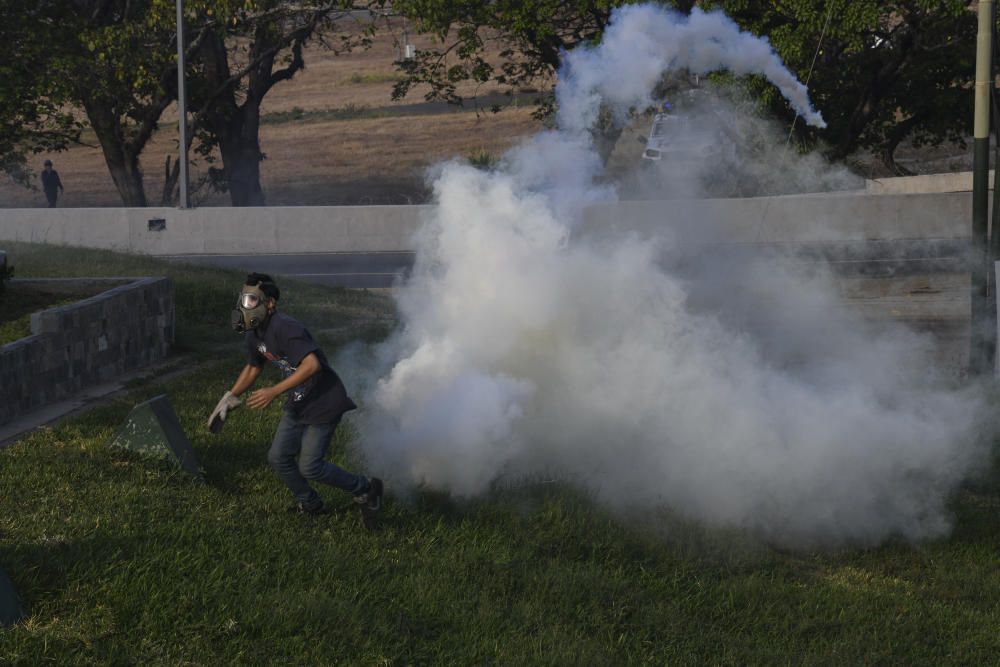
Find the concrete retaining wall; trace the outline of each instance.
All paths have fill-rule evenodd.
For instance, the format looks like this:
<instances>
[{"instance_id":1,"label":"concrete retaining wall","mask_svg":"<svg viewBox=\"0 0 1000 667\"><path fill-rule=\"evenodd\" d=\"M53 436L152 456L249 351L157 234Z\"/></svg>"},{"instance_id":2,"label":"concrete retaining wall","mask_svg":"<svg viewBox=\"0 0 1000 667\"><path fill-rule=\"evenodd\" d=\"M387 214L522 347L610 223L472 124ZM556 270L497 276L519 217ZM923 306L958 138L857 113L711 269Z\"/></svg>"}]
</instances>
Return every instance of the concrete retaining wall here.
<instances>
[{"instance_id":1,"label":"concrete retaining wall","mask_svg":"<svg viewBox=\"0 0 1000 667\"><path fill-rule=\"evenodd\" d=\"M421 217L431 206L357 206L353 207L281 207L235 208L210 207L186 210L165 208L99 209L0 209L0 240L27 241L119 250L158 256L163 255L263 253L299 253L317 250L334 251L408 250L412 247L411 236L419 226Z\"/></svg>"},{"instance_id":2,"label":"concrete retaining wall","mask_svg":"<svg viewBox=\"0 0 1000 667\"><path fill-rule=\"evenodd\" d=\"M584 230L592 233L623 232L631 231L649 235L673 235L677 241L692 242L707 241L736 243L803 244L854 241L928 239L965 239L971 236L972 201L969 193L870 195L855 193L828 194L741 199L653 201L622 202L592 207L585 212Z\"/></svg>"},{"instance_id":3,"label":"concrete retaining wall","mask_svg":"<svg viewBox=\"0 0 1000 667\"><path fill-rule=\"evenodd\" d=\"M412 238L423 218L434 211L431 206L361 206L357 207L291 207L168 209L0 209L0 240L42 242L121 250L158 256L211 254L412 251ZM968 193L896 194L873 195L857 192L742 199L625 202L593 207L585 214L585 228L671 233L693 241L703 236L740 242L812 242L879 239L968 238L971 225L971 198Z\"/></svg>"},{"instance_id":4,"label":"concrete retaining wall","mask_svg":"<svg viewBox=\"0 0 1000 667\"><path fill-rule=\"evenodd\" d=\"M947 192L971 192L973 185L973 171L967 171L942 174L931 174L866 180L865 190L870 194L893 194ZM990 170L988 180L990 190L992 190L995 176L994 171Z\"/></svg>"},{"instance_id":5,"label":"concrete retaining wall","mask_svg":"<svg viewBox=\"0 0 1000 667\"><path fill-rule=\"evenodd\" d=\"M174 340L174 288L170 278L118 278L105 281L132 281L79 302L38 312L31 316L31 336L0 346L0 424L4 424L21 415L48 404L71 397L83 388L108 382L130 371L150 365L166 357ZM20 284L50 282L38 280L15 280L7 288L15 290Z\"/></svg>"}]
</instances>

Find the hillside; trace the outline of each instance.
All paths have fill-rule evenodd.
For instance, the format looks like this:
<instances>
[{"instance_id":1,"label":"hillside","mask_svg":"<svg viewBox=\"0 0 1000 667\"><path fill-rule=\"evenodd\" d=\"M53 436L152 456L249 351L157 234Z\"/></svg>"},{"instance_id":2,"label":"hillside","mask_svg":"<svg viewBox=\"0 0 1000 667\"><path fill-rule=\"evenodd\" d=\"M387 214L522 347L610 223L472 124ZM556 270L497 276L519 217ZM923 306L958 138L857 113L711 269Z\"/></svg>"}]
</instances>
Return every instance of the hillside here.
<instances>
[{"instance_id":1,"label":"hillside","mask_svg":"<svg viewBox=\"0 0 1000 667\"><path fill-rule=\"evenodd\" d=\"M383 24L369 48L339 55L315 43L305 54L306 68L292 80L278 84L264 101L260 144L267 158L262 165L262 182L268 205L405 204L426 200L425 174L429 166L450 158L471 158L493 161L518 140L543 128L532 116L537 98L546 91L528 90L510 99L491 87L461 89L464 96L479 96L464 108L424 102L422 89L397 102L391 99L392 86L400 77L393 64L400 56L404 35L402 23ZM121 204L92 131L86 131L81 145L60 154L36 156L37 170L45 157L52 158L67 190L58 202L62 208L114 206ZM646 119L627 128L608 165L607 177L619 183L622 196L644 198L652 193L677 189L674 177L652 170L640 157L650 121ZM176 156L176 109L166 111L159 130L142 158L149 205L160 205L166 157ZM904 145L897 151L897 163L916 173L936 173L971 169L971 148L946 145L917 149ZM44 207L44 195L5 180L0 181L0 207ZM201 162L192 168L192 202L197 206L229 206L229 197L197 185L209 166ZM804 189L841 189L839 176L834 185L801 185L797 181L824 181L825 173L815 176L782 178L782 186L745 188L743 194L767 194ZM871 155L855 154L847 164L856 177L879 178L892 175ZM757 159L748 164L757 182L772 176L772 165L788 163L782 159ZM795 167L798 175L829 171L818 157ZM788 130L773 124L770 154L781 148ZM409 40L418 48L428 47L430 38L410 35ZM507 105L500 114L488 110L495 102Z\"/></svg>"},{"instance_id":2,"label":"hillside","mask_svg":"<svg viewBox=\"0 0 1000 667\"><path fill-rule=\"evenodd\" d=\"M520 138L538 130L542 125L531 117L534 94L506 101L511 106L498 114L470 105L465 109L423 102L423 91L416 91L400 102L391 101L392 85L400 77L394 67L402 37L401 25L388 25L376 35L371 48L339 55L316 44L305 52L306 68L292 80L278 84L264 101L261 142L266 158L262 166L262 182L269 205L324 205L370 203L402 204L419 200L425 195L424 174L427 167L446 158L471 156L495 158ZM60 154L36 156L38 171L44 158L52 158L67 191L59 200L59 207L118 206L120 201L92 131L83 136L84 144ZM159 204L166 156L176 156L176 106L165 112L160 129L141 159L150 205ZM5 180L0 183L0 207L44 206L44 195ZM229 197L202 189L191 195L197 205L229 205ZM498 90L480 89L478 95L494 102ZM207 171L207 164L192 168L192 182ZM428 44L427 39L414 35L409 40L419 48Z\"/></svg>"}]
</instances>

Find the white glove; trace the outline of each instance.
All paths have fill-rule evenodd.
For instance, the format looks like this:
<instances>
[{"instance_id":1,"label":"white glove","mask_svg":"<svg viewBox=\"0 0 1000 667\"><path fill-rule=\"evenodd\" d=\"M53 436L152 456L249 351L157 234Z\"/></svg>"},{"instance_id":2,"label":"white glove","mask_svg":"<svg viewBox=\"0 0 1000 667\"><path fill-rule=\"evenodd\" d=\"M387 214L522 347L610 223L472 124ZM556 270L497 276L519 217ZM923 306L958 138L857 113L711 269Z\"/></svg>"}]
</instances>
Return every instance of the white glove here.
<instances>
[{"instance_id":1,"label":"white glove","mask_svg":"<svg viewBox=\"0 0 1000 667\"><path fill-rule=\"evenodd\" d=\"M236 408L242 404L241 400L229 391L227 391L220 400L208 420L208 427L211 432L215 433L219 432L230 411Z\"/></svg>"}]
</instances>

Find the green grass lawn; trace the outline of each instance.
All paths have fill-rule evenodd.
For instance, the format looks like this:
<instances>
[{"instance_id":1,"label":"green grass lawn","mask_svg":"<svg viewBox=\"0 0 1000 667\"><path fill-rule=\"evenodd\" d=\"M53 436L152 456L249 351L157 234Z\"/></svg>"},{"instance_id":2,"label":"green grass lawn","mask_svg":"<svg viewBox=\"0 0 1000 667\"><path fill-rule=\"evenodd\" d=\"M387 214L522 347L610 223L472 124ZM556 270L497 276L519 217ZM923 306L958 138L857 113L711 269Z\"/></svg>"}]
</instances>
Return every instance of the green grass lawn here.
<instances>
[{"instance_id":1,"label":"green grass lawn","mask_svg":"<svg viewBox=\"0 0 1000 667\"><path fill-rule=\"evenodd\" d=\"M230 327L230 314L245 276L244 272L188 264L172 263L144 256L52 245L3 242L11 262L17 265L17 278L43 278L84 276L99 277L164 275L173 278L176 290L177 328L177 350L198 353L213 346L237 340ZM284 279L280 282L282 289L281 308L299 317L313 330L340 330L354 336L372 336L384 331L394 316L391 299L367 291L324 287L304 282ZM14 298L15 284L8 287L8 297Z\"/></svg>"},{"instance_id":2,"label":"green grass lawn","mask_svg":"<svg viewBox=\"0 0 1000 667\"><path fill-rule=\"evenodd\" d=\"M31 314L49 308L74 302L95 295L116 285L81 285L77 286L65 285L47 287L43 285L33 284L8 283L7 289L0 291L0 345L15 341L21 338L31 335L30 324Z\"/></svg>"},{"instance_id":3,"label":"green grass lawn","mask_svg":"<svg viewBox=\"0 0 1000 667\"><path fill-rule=\"evenodd\" d=\"M570 487L542 482L502 489L480 501L457 503L431 492L404 498L389 496L380 532L365 533L353 511L316 518L286 515L290 496L266 465L265 454L281 408L235 412L220 435L209 435L203 422L242 364L238 344L228 335L211 338L217 350L195 371L165 382L152 379L133 387L132 392L71 421L36 432L0 454L0 565L14 581L30 617L0 634L0 664L283 665L537 665L806 665L997 665L1000 648L1000 483L995 473L953 498L956 527L951 538L918 545L894 542L878 548L809 553L780 552L739 533L701 528L667 516L635 517L634 522L608 515ZM205 471L205 484L167 467L105 445L134 404L163 391L170 396ZM173 272L183 313L178 328L194 344L203 318L225 316L235 291L230 272L175 267L101 253L80 261L84 271ZM361 322L391 310L374 295L283 285L308 319L354 313ZM348 423L339 431L331 457L350 466L359 466ZM346 496L324 489L328 502L348 502ZM32 264L15 254L19 270ZM229 340L232 354L217 352Z\"/></svg>"}]
</instances>

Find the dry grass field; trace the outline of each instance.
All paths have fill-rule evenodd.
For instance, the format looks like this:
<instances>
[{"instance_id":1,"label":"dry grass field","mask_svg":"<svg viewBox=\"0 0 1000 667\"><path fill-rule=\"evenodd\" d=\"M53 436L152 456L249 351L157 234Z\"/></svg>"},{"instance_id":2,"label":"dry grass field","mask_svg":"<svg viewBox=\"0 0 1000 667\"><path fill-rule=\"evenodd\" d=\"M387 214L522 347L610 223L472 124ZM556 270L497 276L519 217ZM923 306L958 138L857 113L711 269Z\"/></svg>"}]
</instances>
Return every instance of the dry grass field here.
<instances>
[{"instance_id":1,"label":"dry grass field","mask_svg":"<svg viewBox=\"0 0 1000 667\"><path fill-rule=\"evenodd\" d=\"M425 195L425 169L442 160L484 154L497 157L520 138L542 127L531 115L533 108L529 95L496 114L469 104L467 109L424 103L422 91L413 91L404 101L391 101L392 85L400 78L392 63L400 57L401 24L381 27L371 48L338 55L316 44L305 53L306 68L293 79L276 86L264 101L261 145L266 158L262 165L262 182L269 205L322 205L372 203L403 204L421 200ZM84 144L59 154L36 156L38 170L44 158L52 158L66 189L59 201L59 207L118 206L120 201L92 132L84 133ZM143 154L142 163L150 205L160 204L166 156L176 156L176 107L165 112L159 132ZM0 184L0 207L44 206L44 195L3 180ZM229 205L229 196L202 189L191 195L196 205ZM465 90L461 92L488 97L497 93L496 89ZM410 35L410 42L421 48L429 43L427 38ZM207 164L192 167L192 181L207 170Z\"/></svg>"},{"instance_id":2,"label":"dry grass field","mask_svg":"<svg viewBox=\"0 0 1000 667\"><path fill-rule=\"evenodd\" d=\"M523 137L537 132L543 125L532 117L537 90L523 91L513 98L503 98L507 106L498 114L488 110L501 92L489 86L459 90L470 99L466 108L424 102L424 90L415 90L404 100L392 101L391 90L401 76L392 63L400 58L404 35L402 23L382 23L371 48L338 54L315 43L305 54L306 68L293 79L276 86L264 101L261 145L266 157L262 165L262 185L269 205L406 204L426 200L425 174L431 165L452 158L496 158ZM60 207L119 206L120 201L92 132L87 131L82 144L59 154L35 156L38 171L44 158L52 158L67 190L58 202ZM160 129L141 157L148 199L151 206L161 204L165 159L177 156L176 106L164 114ZM900 146L896 161L916 173L933 173L971 169L971 149L945 143L937 148ZM608 177L620 182L626 191L639 163L640 142L648 130L648 120L625 134L608 166ZM44 195L0 178L0 208L45 206ZM192 168L192 203L201 206L229 206L229 196L196 185L209 166L198 162ZM851 170L869 179L891 175L872 155L858 153L849 160ZM410 35L408 40L420 49L430 46L430 37ZM538 87L544 92L552 82L540 82ZM502 47L497 43L493 57Z\"/></svg>"}]
</instances>

